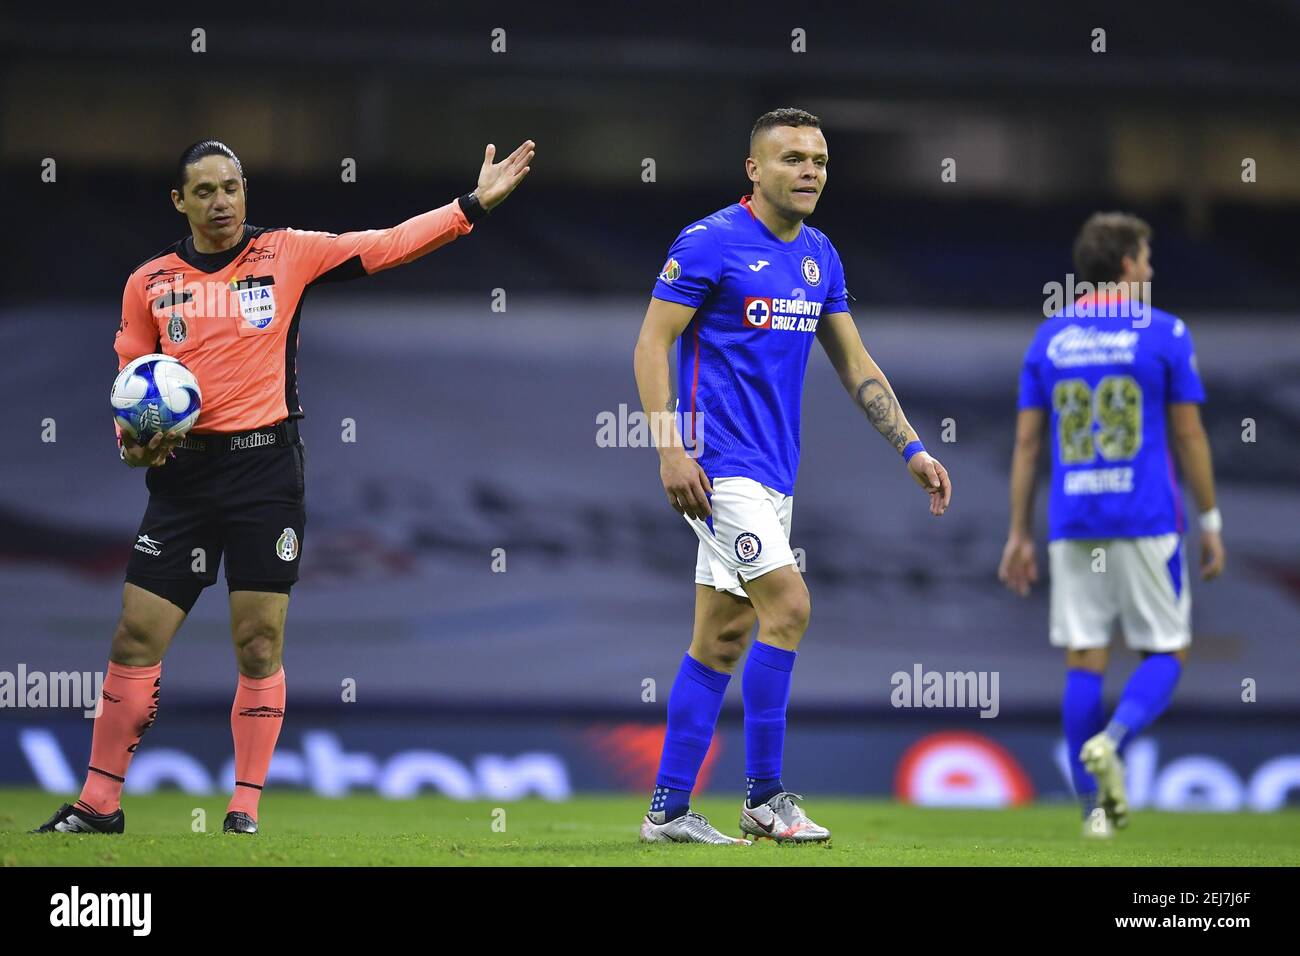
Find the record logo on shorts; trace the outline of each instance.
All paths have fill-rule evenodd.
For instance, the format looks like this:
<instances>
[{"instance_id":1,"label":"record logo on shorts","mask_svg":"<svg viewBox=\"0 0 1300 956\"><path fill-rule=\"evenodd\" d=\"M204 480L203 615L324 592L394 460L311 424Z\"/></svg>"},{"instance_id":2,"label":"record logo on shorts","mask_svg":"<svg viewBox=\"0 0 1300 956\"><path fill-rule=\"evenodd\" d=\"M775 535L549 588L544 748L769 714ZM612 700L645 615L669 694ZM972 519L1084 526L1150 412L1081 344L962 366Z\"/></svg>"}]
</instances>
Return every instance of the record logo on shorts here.
<instances>
[{"instance_id":1,"label":"record logo on shorts","mask_svg":"<svg viewBox=\"0 0 1300 956\"><path fill-rule=\"evenodd\" d=\"M286 562L293 561L299 554L299 542L295 532L291 527L286 527L277 541L275 548L277 557Z\"/></svg>"},{"instance_id":2,"label":"record logo on shorts","mask_svg":"<svg viewBox=\"0 0 1300 956\"><path fill-rule=\"evenodd\" d=\"M736 554L739 560L749 563L755 561L761 553L761 542L757 535L750 532L743 532L736 537L735 546Z\"/></svg>"},{"instance_id":3,"label":"record logo on shorts","mask_svg":"<svg viewBox=\"0 0 1300 956\"><path fill-rule=\"evenodd\" d=\"M801 263L801 268L802 274L806 282L812 286L817 286L820 282L820 268L816 260L810 256L805 256Z\"/></svg>"}]
</instances>

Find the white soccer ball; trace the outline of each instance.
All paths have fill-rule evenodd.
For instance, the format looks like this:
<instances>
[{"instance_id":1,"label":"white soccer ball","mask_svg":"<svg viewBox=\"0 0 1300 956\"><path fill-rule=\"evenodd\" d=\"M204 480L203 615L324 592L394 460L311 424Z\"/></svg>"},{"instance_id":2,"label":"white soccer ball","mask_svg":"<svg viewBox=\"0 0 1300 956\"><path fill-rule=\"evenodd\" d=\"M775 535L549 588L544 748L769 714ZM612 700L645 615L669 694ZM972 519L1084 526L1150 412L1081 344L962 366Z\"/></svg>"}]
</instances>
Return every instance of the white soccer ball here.
<instances>
[{"instance_id":1,"label":"white soccer ball","mask_svg":"<svg viewBox=\"0 0 1300 956\"><path fill-rule=\"evenodd\" d=\"M111 391L111 401L115 418L122 430L140 443L148 443L156 432L175 432L181 434L188 432L198 418L201 410L201 393L196 379L192 372L176 358L163 354L149 354L133 360L118 374Z\"/></svg>"}]
</instances>

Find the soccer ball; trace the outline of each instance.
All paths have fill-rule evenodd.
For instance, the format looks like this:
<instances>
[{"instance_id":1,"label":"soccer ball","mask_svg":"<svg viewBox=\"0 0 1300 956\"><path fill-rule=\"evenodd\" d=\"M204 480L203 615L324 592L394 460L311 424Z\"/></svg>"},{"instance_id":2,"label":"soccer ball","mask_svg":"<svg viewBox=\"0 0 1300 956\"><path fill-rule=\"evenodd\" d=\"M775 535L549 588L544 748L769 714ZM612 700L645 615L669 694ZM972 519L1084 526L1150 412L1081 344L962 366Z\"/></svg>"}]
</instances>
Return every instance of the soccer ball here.
<instances>
[{"instance_id":1,"label":"soccer ball","mask_svg":"<svg viewBox=\"0 0 1300 956\"><path fill-rule=\"evenodd\" d=\"M196 379L192 372L176 358L163 354L149 354L133 360L118 374L111 391L111 401L115 418L122 431L142 444L147 444L155 433L173 431L179 434L187 433L199 416L201 407L201 393Z\"/></svg>"}]
</instances>

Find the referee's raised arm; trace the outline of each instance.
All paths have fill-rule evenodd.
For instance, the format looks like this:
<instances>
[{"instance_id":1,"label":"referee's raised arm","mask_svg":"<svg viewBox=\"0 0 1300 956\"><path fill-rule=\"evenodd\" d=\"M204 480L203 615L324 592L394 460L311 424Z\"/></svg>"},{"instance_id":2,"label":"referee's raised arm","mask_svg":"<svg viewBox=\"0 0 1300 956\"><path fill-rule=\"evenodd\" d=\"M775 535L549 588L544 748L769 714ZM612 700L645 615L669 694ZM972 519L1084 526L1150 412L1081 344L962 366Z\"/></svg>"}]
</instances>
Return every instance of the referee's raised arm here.
<instances>
[{"instance_id":1,"label":"referee's raised arm","mask_svg":"<svg viewBox=\"0 0 1300 956\"><path fill-rule=\"evenodd\" d=\"M475 189L440 207L413 217L391 228L366 230L339 234L298 230L290 230L296 241L296 253L305 283L357 278L411 262L472 231L474 225L508 197L528 173L535 154L535 142L526 140L501 162L494 162L495 146L488 144Z\"/></svg>"}]
</instances>

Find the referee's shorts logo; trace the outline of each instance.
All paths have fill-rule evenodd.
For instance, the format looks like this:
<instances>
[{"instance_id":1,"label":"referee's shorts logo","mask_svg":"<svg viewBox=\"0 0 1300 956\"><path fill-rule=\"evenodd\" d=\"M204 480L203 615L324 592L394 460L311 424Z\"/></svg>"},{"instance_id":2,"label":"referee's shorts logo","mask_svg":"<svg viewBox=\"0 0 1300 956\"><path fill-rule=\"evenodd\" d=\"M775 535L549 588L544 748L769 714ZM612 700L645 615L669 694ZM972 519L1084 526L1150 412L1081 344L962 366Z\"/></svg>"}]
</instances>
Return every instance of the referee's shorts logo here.
<instances>
[{"instance_id":1,"label":"referee's shorts logo","mask_svg":"<svg viewBox=\"0 0 1300 956\"><path fill-rule=\"evenodd\" d=\"M277 557L286 562L293 561L299 554L299 541L292 527L286 527L278 539L275 548Z\"/></svg>"}]
</instances>

